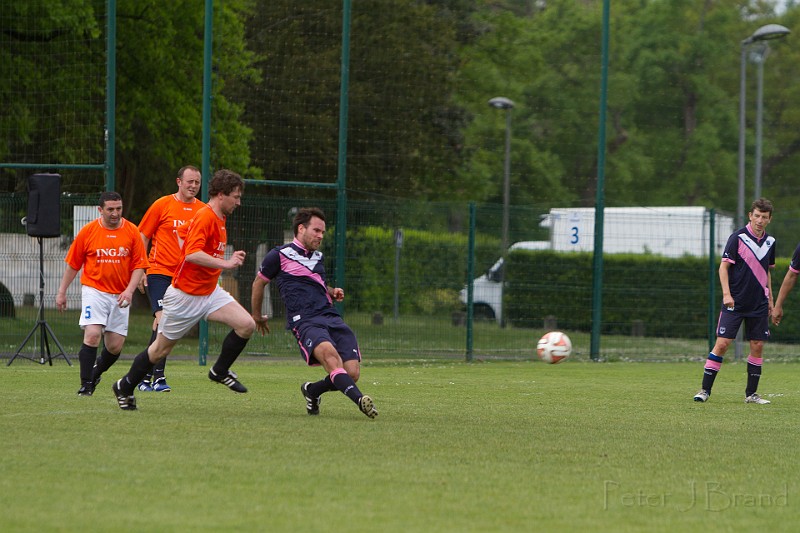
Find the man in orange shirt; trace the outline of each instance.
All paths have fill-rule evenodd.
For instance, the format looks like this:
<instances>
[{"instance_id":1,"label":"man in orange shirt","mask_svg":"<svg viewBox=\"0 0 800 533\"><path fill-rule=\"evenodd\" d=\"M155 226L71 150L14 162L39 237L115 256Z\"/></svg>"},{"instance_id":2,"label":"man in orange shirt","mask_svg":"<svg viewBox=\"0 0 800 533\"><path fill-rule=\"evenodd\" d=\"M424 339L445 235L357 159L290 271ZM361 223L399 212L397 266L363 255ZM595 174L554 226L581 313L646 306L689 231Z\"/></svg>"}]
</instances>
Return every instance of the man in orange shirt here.
<instances>
[{"instance_id":1,"label":"man in orange shirt","mask_svg":"<svg viewBox=\"0 0 800 533\"><path fill-rule=\"evenodd\" d=\"M122 199L118 193L109 191L101 194L99 201L99 218L85 225L76 236L65 258L67 265L56 296L56 307L63 313L67 306L67 290L79 271L83 270L80 280L82 287L81 300L82 310L79 324L84 332L83 344L78 354L81 384L78 395L91 396L102 374L116 362L124 345L127 334L130 308L133 294L148 265L147 257L136 225L122 217ZM96 354L102 337L104 348L99 358Z\"/></svg>"},{"instance_id":2,"label":"man in orange shirt","mask_svg":"<svg viewBox=\"0 0 800 533\"><path fill-rule=\"evenodd\" d=\"M229 170L221 169L216 172L209 184L209 203L198 212L193 219L180 229L186 228L182 251L183 257L163 298L163 310L156 339L148 348L135 357L128 373L113 384L112 389L122 410L136 410L135 388L158 361L168 356L175 345L201 319L220 322L233 328L222 343L221 352L208 375L210 380L223 384L235 392L244 393L248 390L229 369L244 349L255 329L255 323L249 312L217 283L223 269L236 269L244 263L245 251L234 251L230 259L224 259L227 241L226 218L240 205L244 182L239 175Z\"/></svg>"},{"instance_id":3,"label":"man in orange shirt","mask_svg":"<svg viewBox=\"0 0 800 533\"><path fill-rule=\"evenodd\" d=\"M201 186L201 173L195 166L185 166L179 170L176 180L178 188L176 193L164 196L155 201L147 211L138 225L145 248L150 250L149 259L150 265L146 275L139 284L139 289L143 294L146 288L154 315L153 330L150 343L154 342L157 335L157 327L162 314L164 294L171 283L173 274L179 265L182 257L181 247L178 235L178 229L191 220L198 210L207 205L196 198ZM171 388L167 383L165 375L166 357L154 366L152 374L148 374L138 387L140 391L170 392Z\"/></svg>"}]
</instances>

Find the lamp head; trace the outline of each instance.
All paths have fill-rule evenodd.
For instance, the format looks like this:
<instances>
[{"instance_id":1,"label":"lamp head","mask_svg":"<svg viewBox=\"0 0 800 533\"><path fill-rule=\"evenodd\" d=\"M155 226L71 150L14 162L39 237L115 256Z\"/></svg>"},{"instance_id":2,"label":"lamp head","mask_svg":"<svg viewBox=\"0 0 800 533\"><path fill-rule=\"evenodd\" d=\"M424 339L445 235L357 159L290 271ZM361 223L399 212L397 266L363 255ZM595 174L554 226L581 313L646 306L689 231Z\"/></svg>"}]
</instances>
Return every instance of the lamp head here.
<instances>
[{"instance_id":1,"label":"lamp head","mask_svg":"<svg viewBox=\"0 0 800 533\"><path fill-rule=\"evenodd\" d=\"M772 40L782 38L791 33L789 29L784 26L777 24L768 24L759 28L749 37L742 42L743 45L749 44L758 41Z\"/></svg>"},{"instance_id":2,"label":"lamp head","mask_svg":"<svg viewBox=\"0 0 800 533\"><path fill-rule=\"evenodd\" d=\"M507 110L509 109L513 109L515 105L513 101L507 98L503 97L495 97L488 101L489 106L498 109L503 109Z\"/></svg>"}]
</instances>

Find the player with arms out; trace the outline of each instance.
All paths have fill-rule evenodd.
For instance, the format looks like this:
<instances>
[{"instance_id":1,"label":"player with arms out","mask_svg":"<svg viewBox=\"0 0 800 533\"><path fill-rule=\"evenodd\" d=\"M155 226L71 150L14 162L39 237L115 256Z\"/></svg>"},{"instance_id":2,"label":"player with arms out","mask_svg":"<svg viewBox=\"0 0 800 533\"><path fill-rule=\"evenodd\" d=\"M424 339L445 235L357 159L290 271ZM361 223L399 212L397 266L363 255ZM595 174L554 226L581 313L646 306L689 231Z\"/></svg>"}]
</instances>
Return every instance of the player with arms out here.
<instances>
[{"instance_id":1,"label":"player with arms out","mask_svg":"<svg viewBox=\"0 0 800 533\"><path fill-rule=\"evenodd\" d=\"M147 291L154 317L151 344L157 336L157 327L163 311L163 296L172 281L172 277L182 258L181 243L178 234L179 228L190 221L197 211L206 204L196 198L201 186L201 173L195 166L184 166L178 172L176 180L178 188L176 193L164 196L155 201L147 211L138 225L145 248L150 250L149 260L150 264L146 275L139 284L139 290L143 293ZM170 392L171 388L167 383L165 373L166 357L154 365L153 374L148 374L138 387L140 391Z\"/></svg>"},{"instance_id":2,"label":"player with arms out","mask_svg":"<svg viewBox=\"0 0 800 533\"><path fill-rule=\"evenodd\" d=\"M252 288L251 313L260 334L268 333L267 317L260 314L265 286L275 279L286 309L287 326L295 335L302 356L309 366L322 365L328 375L322 380L312 383L306 382L301 387L308 415L318 415L322 393L338 390L352 400L367 417L375 418L378 414L370 397L361 393L356 384L360 376L361 353L354 333L344 321L332 301L343 301L344 289L327 287L322 254L319 249L326 230L324 211L317 208L302 208L293 219L294 241L274 248L267 253L255 277Z\"/></svg>"},{"instance_id":3,"label":"player with arms out","mask_svg":"<svg viewBox=\"0 0 800 533\"><path fill-rule=\"evenodd\" d=\"M762 355L764 343L769 337L769 317L773 308L771 270L775 265L775 239L766 233L766 227L771 221L773 206L769 200L762 198L753 202L749 216L749 224L735 231L728 239L719 270L719 275L723 296L722 307L718 321L716 342L705 363L701 390L693 397L696 402L706 402L710 396L712 387L723 362L724 356L744 321L746 335L749 340L750 352L747 359L747 382L745 392L745 403L766 404L772 403L756 393L760 380L763 360Z\"/></svg>"},{"instance_id":4,"label":"player with arms out","mask_svg":"<svg viewBox=\"0 0 800 533\"><path fill-rule=\"evenodd\" d=\"M78 354L81 384L78 395L91 397L103 373L116 362L123 348L127 334L130 309L133 293L148 266L147 256L136 225L122 217L123 202L120 194L108 190L100 195L98 209L100 216L83 227L76 236L65 258L67 265L56 295L56 308L63 313L67 306L67 290L81 269L81 316L78 323L83 330L83 343ZM97 358L97 352L102 338L104 346L101 355Z\"/></svg>"},{"instance_id":5,"label":"player with arms out","mask_svg":"<svg viewBox=\"0 0 800 533\"><path fill-rule=\"evenodd\" d=\"M185 239L182 250L183 257L163 298L163 310L156 339L148 348L135 357L128 373L113 384L112 389L122 410L137 410L134 389L152 369L154 364L168 356L176 343L202 319L223 323L232 329L223 341L220 354L208 375L210 380L225 385L234 392L247 393L247 388L238 381L238 376L229 369L243 350L255 330L255 324L249 313L226 291L217 283L223 269L236 269L244 263L245 251L235 251L229 259L224 259L227 240L226 220L241 203L244 182L238 174L222 168L215 173L209 184L209 201L185 227Z\"/></svg>"}]
</instances>

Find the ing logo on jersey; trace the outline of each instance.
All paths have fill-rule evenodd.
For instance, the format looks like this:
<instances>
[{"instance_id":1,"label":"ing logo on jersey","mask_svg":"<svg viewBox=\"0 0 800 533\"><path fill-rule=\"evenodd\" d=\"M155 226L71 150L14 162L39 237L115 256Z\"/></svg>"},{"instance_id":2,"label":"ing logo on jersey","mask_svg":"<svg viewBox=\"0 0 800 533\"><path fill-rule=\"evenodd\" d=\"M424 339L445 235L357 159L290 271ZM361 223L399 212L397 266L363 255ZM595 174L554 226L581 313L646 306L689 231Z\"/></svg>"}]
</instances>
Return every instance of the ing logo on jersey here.
<instances>
[{"instance_id":1,"label":"ing logo on jersey","mask_svg":"<svg viewBox=\"0 0 800 533\"><path fill-rule=\"evenodd\" d=\"M106 249L104 248L96 249L95 253L98 258L125 257L130 256L130 249L123 247L117 248L110 248Z\"/></svg>"}]
</instances>

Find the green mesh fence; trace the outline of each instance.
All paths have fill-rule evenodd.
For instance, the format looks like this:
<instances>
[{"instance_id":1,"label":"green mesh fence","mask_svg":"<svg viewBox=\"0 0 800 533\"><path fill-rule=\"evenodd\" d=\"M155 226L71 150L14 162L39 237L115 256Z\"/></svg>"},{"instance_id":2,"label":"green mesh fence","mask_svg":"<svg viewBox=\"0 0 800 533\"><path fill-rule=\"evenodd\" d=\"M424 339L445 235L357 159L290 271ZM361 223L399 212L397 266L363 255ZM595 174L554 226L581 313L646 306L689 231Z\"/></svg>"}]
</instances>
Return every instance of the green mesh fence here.
<instances>
[{"instance_id":1,"label":"green mesh fence","mask_svg":"<svg viewBox=\"0 0 800 533\"><path fill-rule=\"evenodd\" d=\"M330 224L323 248L331 285L345 287L343 313L358 335L364 357L397 358L466 357L468 331L473 335L473 357L534 358L536 340L548 329L565 329L573 339L577 359L589 357L591 257L587 252L555 251L556 241L550 237L548 250L516 247L507 257L503 283L498 283L489 275L500 257L499 237L477 233L474 262L476 306L485 305L472 324L468 323L463 291L468 281L469 205L462 203L375 203L353 201L349 207L344 280L334 279L332 265L336 258L332 237L336 227ZM717 318L718 302L708 311L709 273L716 275L717 261L711 267L703 254L668 257L654 249L644 254L606 254L607 280L604 290L603 356L608 359L701 358L707 347L707 323ZM28 236L20 223L28 201L22 194L0 197L0 250L0 353L7 357L14 354L28 331L36 324L39 301L39 240ZM317 204L335 221L335 201L261 196L245 194L243 205L229 219L230 250L245 249L248 261L236 271L224 274L219 282L249 309L251 283L266 251L291 239L290 221L295 208ZM68 312L55 312L55 293L64 270L63 259L78 227L96 215L96 195L64 194L61 199L62 237L42 239L44 258L44 311L46 320L70 355L76 354L83 338L77 325L80 302L79 282L73 282L68 294ZM246 353L259 357L298 357L294 338L285 328L285 314L279 293L271 286L262 308L270 317L271 335L253 337ZM768 348L771 357L794 357L793 343L800 340L800 327L791 318L798 299L793 293L786 305L787 320L773 331L774 341ZM139 352L148 341L151 317L147 299L140 294L134 303L126 354ZM212 323L209 328L209 355L214 358L228 329ZM174 352L177 357L197 358L197 336L193 335L179 343ZM773 282L776 291L786 270L793 245L782 247ZM497 226L500 206L481 206L474 221ZM537 227L546 219L538 209L515 209L512 214ZM478 290L500 290L504 321L485 303L491 299ZM632 247L642 243L642 231L632 218L625 239ZM36 335L22 352L36 356L42 351ZM688 221L674 229L686 241ZM651 228L650 243L658 243L656 228ZM399 229L403 234L402 244L396 239Z\"/></svg>"},{"instance_id":2,"label":"green mesh fence","mask_svg":"<svg viewBox=\"0 0 800 533\"><path fill-rule=\"evenodd\" d=\"M326 251L331 282L345 287L344 313L358 334L366 357L465 356L470 335L475 357L531 357L538 337L547 329L563 328L574 338L577 358L589 353L592 262L576 272L568 253L590 254L594 233L592 211L598 191L598 143L603 1L493 2L382 0L351 2L268 0L214 2L210 154L201 154L204 12L197 3L118 1L117 183L129 218L136 222L155 198L173 191L175 169L209 158L211 168L231 167L250 180L333 184L345 176L347 234L342 250L332 243L339 202L333 189L248 184L243 207L230 220L232 247L248 251L248 264L221 280L246 306L253 274L265 251L287 239L292 208L319 204L330 216ZM796 5L680 2L619 2L612 11L604 198L608 207L601 356L640 359L704 356L709 340L702 336L719 300L715 261L706 264L700 236L707 221L678 207L718 213L717 253L737 212L739 156L744 156L746 209L756 192L754 173L777 209L769 231L778 238L779 267L772 278L776 293L800 231L800 214L794 208L800 195L794 171L799 161L795 106L800 68L789 36L749 50L741 42L766 23L780 23L795 31ZM106 1L9 0L0 9L0 163L101 163L103 156ZM0 299L10 325L0 333L8 353L35 318L38 290L36 241L24 235L25 170L1 168L3 191L10 195L0 217L1 233L18 235L6 248L25 258L4 261L22 282L2 281L10 294ZM270 337L253 339L247 351L264 357L297 357L293 338L284 331L280 297L272 291L263 307L274 316ZM89 205L101 185L99 172L63 171L62 218L67 228L75 205ZM71 231L59 239L46 239L47 303L52 300ZM791 356L797 335L792 322L793 295L767 354ZM501 299L488 302L475 291L474 323L468 323L462 293L471 269ZM47 314L70 347L80 340L74 315ZM349 85L342 85L343 37L349 37ZM743 154L738 150L740 88L744 87ZM148 331L146 304L136 302L143 341ZM211 358L225 333L211 325ZM344 279L335 279L334 262L344 254ZM347 116L346 154L342 154L341 117ZM671 214L654 220L654 206L671 207ZM184 355L196 356L196 340L186 339ZM475 230L475 256L467 254L472 222ZM501 248L503 240L521 244L511 255ZM627 255L642 262L638 269L615 257ZM351 5L350 28L344 28L344 5ZM514 106L490 106L498 96ZM469 219L469 202L477 205L475 221ZM554 262L541 263L546 252L556 253ZM744 51L745 79L739 76Z\"/></svg>"},{"instance_id":3,"label":"green mesh fence","mask_svg":"<svg viewBox=\"0 0 800 533\"><path fill-rule=\"evenodd\" d=\"M0 3L0 133L0 190L25 193L25 178L31 173L50 170L63 165L71 166L93 165L101 169L105 161L106 113L106 0L97 0L65 3L42 0L10 0ZM74 168L63 175L64 184L72 191L87 193L103 187L103 171Z\"/></svg>"}]
</instances>

